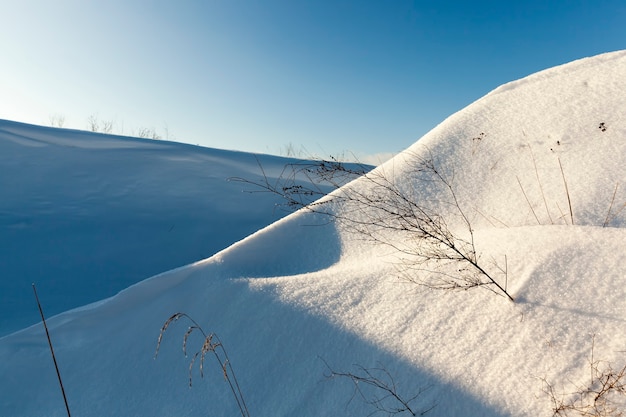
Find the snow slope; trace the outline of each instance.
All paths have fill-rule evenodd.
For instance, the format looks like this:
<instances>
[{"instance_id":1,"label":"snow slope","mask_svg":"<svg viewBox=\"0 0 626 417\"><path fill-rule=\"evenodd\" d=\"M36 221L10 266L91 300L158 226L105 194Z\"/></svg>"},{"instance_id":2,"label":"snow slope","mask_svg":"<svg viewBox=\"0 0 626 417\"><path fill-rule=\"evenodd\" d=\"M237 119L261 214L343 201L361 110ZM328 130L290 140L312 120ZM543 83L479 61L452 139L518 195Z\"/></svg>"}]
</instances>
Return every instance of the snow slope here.
<instances>
[{"instance_id":1,"label":"snow slope","mask_svg":"<svg viewBox=\"0 0 626 417\"><path fill-rule=\"evenodd\" d=\"M177 143L114 136L64 129L58 129L0 121L0 269L4 272L0 284L0 337L40 321L30 283L37 283L48 314L54 314L111 296L130 285L151 276L207 257L287 214L284 210L274 208L279 198L270 195L245 193L243 184L227 180L234 176L260 180L257 158L270 178L276 177L292 159L204 148Z\"/></svg>"},{"instance_id":2,"label":"snow slope","mask_svg":"<svg viewBox=\"0 0 626 417\"><path fill-rule=\"evenodd\" d=\"M280 220L203 261L147 279L102 302L55 316L49 323L72 411L82 416L111 415L238 415L220 372L207 356L204 380L194 371L192 389L188 388L187 360L180 351L186 326L177 322L167 330L157 359L152 359L159 330L166 318L179 310L189 314L208 331L217 332L227 349L252 416L312 416L369 415L372 411L345 378L326 379L329 370L358 372L354 365L388 370L404 398L424 389L412 404L419 411L435 406L427 416L550 416L552 403L544 381L553 384L557 397L587 383L592 345L594 358L622 367L626 362L626 290L624 284L626 265L626 213L620 209L626 201L626 117L626 52L622 51L572 62L505 85L450 117L403 153L375 170L428 208L436 208L455 234L468 236L457 211L460 206L472 226L480 260L506 261L508 288L515 302L480 288L455 292L434 290L409 283L398 273L397 254L388 246L365 241L345 223L328 223L328 216L301 211ZM0 411L11 416L64 416L64 408L40 324L0 339ZM454 187L458 203L450 205L447 191L416 170L416 158L431 159ZM366 177L347 187L365 193L372 183ZM187 349L195 352L201 342L191 336ZM340 217L352 215L339 205L331 206ZM395 242L408 245L413 243L398 231ZM448 265L443 271L454 275L459 265ZM367 206L354 214L367 220Z\"/></svg>"}]
</instances>

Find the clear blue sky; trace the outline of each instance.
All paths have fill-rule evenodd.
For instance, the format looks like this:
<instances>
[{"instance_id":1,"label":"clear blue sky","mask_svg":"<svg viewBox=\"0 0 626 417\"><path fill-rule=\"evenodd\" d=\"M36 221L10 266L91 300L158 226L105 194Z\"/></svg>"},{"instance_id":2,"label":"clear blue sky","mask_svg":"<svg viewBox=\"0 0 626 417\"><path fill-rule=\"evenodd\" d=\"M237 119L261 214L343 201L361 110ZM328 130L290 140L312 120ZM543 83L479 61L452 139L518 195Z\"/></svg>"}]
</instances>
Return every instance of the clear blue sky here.
<instances>
[{"instance_id":1,"label":"clear blue sky","mask_svg":"<svg viewBox=\"0 0 626 417\"><path fill-rule=\"evenodd\" d=\"M0 118L49 125L51 116L65 116L65 127L86 129L89 115L115 122L115 130L130 134L143 127L166 131L178 141L226 149L279 153L288 145L322 156L350 151L360 155L397 152L407 147L448 116L500 85L536 71L584 57L626 48L626 3L622 0L463 1L353 0L257 0L151 1L25 0L12 2L2 1L0 8Z\"/></svg>"}]
</instances>

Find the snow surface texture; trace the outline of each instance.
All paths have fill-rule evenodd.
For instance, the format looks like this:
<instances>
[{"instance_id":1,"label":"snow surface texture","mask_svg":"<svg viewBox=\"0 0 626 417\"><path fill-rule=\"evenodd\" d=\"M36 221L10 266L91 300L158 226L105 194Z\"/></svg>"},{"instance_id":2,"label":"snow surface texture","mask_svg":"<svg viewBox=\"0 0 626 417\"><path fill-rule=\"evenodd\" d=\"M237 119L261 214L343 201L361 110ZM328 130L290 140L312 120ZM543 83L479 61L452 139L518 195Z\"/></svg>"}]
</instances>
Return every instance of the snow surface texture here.
<instances>
[{"instance_id":1,"label":"snow surface texture","mask_svg":"<svg viewBox=\"0 0 626 417\"><path fill-rule=\"evenodd\" d=\"M219 371L207 356L204 379L194 371L192 389L188 389L188 359L180 352L186 326L176 322L166 331L157 360L152 359L160 326L172 313L184 311L224 342L252 416L313 416L368 415L374 410L354 394L352 382L341 378L327 379L328 367L340 372L356 372L355 364L367 368L384 367L393 377L401 394L407 397L424 390L413 404L418 411L435 406L426 416L551 416L553 407L543 381L551 383L560 394L587 384L592 343L594 358L622 367L626 362L625 212L618 209L626 202L626 94L626 52L614 52L553 68L501 87L447 119L405 152L376 169L426 205L437 208L455 234L469 233L457 213L461 206L474 231L474 240L481 259L507 260L507 287L515 302L480 288L457 292L433 290L407 282L399 274L391 247L364 241L344 223L330 223L324 215L301 211L280 220L207 259L148 279L102 302L55 316L49 322L71 409L78 415L194 416L239 414ZM65 412L41 324L0 339L0 411L10 416L62 416ZM446 191L416 174L415 159L431 159L453 186L458 203L449 206ZM365 178L348 186L363 191L372 184ZM186 347L193 353L202 341L190 337Z\"/></svg>"},{"instance_id":2,"label":"snow surface texture","mask_svg":"<svg viewBox=\"0 0 626 417\"><path fill-rule=\"evenodd\" d=\"M244 185L228 180L235 176L260 181L259 162L270 178L277 177L292 159L204 148L176 143L114 136L64 129L53 129L0 120L0 270L4 272L0 284L0 337L40 321L30 286L35 281L44 299L46 313L51 315L108 297L145 278L207 257L289 213L274 206L282 202L275 196L242 192Z\"/></svg>"}]
</instances>

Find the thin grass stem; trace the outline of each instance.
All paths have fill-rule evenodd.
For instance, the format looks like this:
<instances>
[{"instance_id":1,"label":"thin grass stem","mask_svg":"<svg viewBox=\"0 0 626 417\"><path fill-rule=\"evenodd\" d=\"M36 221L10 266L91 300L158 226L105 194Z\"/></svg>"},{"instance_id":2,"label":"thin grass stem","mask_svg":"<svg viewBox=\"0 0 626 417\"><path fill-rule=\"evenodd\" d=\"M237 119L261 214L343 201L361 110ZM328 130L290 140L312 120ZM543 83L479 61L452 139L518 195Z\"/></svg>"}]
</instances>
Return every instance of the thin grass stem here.
<instances>
[{"instance_id":1,"label":"thin grass stem","mask_svg":"<svg viewBox=\"0 0 626 417\"><path fill-rule=\"evenodd\" d=\"M571 201L570 195L563 168L559 157L558 160L562 176L567 197L569 207L571 223L573 225L575 224L574 221L573 211Z\"/></svg>"},{"instance_id":2,"label":"thin grass stem","mask_svg":"<svg viewBox=\"0 0 626 417\"><path fill-rule=\"evenodd\" d=\"M68 417L71 417L70 409L68 403L63 383L54 351L46 321L40 301L37 292L36 287L34 283L32 283L32 286L36 300L42 320L47 338L50 350L54 364L59 383L64 401Z\"/></svg>"}]
</instances>

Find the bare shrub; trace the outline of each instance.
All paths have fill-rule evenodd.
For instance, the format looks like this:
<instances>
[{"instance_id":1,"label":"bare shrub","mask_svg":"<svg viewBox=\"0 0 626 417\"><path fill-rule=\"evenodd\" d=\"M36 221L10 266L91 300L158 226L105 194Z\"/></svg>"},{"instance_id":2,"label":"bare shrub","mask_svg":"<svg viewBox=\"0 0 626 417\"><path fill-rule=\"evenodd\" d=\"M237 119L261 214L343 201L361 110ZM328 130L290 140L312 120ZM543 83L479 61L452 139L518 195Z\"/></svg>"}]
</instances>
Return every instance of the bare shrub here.
<instances>
[{"instance_id":1,"label":"bare shrub","mask_svg":"<svg viewBox=\"0 0 626 417\"><path fill-rule=\"evenodd\" d=\"M355 187L342 189L340 199L348 200L350 209L340 216L350 229L374 242L392 247L398 257L398 265L409 281L434 289L461 290L482 287L515 301L507 290L507 277L506 268L498 267L495 272L502 276L503 283L499 282L493 272L488 271L480 257L475 244L473 227L461 204L455 187L453 174L450 178L439 168L430 154L425 157L414 154L409 156L412 169L403 175L403 179L426 190L435 190L430 197L424 198L400 187L396 181L382 171L362 177L368 186L365 192Z\"/></svg>"},{"instance_id":2,"label":"bare shrub","mask_svg":"<svg viewBox=\"0 0 626 417\"><path fill-rule=\"evenodd\" d=\"M165 140L171 141L169 140L176 140L176 138L171 132L167 123L165 123L163 129L164 133L163 138L164 136Z\"/></svg>"},{"instance_id":3,"label":"bare shrub","mask_svg":"<svg viewBox=\"0 0 626 417\"><path fill-rule=\"evenodd\" d=\"M87 125L89 130L93 132L99 132L100 130L100 122L98 116L91 114L87 119Z\"/></svg>"},{"instance_id":4,"label":"bare shrub","mask_svg":"<svg viewBox=\"0 0 626 417\"><path fill-rule=\"evenodd\" d=\"M326 377L330 379L341 378L350 380L353 385L354 391L350 401L357 396L361 398L363 402L372 407L374 411L369 415L375 415L381 413L386 414L387 416L407 414L413 416L422 416L426 414L434 408L437 404L430 404L425 406L422 404L414 404L422 399L419 397L431 387L422 388L418 389L417 392L408 396L401 393L397 384L389 371L383 367L371 368L365 368L355 364L356 371L352 372L341 372L333 370L325 361L328 371Z\"/></svg>"},{"instance_id":5,"label":"bare shrub","mask_svg":"<svg viewBox=\"0 0 626 417\"><path fill-rule=\"evenodd\" d=\"M111 120L104 120L101 125L100 127L100 131L103 133L109 134L112 133L114 124L115 123Z\"/></svg>"},{"instance_id":6,"label":"bare shrub","mask_svg":"<svg viewBox=\"0 0 626 417\"><path fill-rule=\"evenodd\" d=\"M595 359L594 355L595 337L592 341L591 355L589 361L589 379L587 383L581 386L576 386L571 392L558 392L553 384L542 378L544 385L544 392L550 397L554 417L571 417L575 416L604 417L614 417L623 416L626 409L626 365L616 369L608 362Z\"/></svg>"},{"instance_id":7,"label":"bare shrub","mask_svg":"<svg viewBox=\"0 0 626 417\"><path fill-rule=\"evenodd\" d=\"M359 164L347 164L333 158L328 160L310 161L301 161L286 165L278 177L273 181L269 178L259 160L257 160L263 179L260 183L239 177L230 177L231 181L242 182L254 186L255 190L249 192L267 192L279 195L283 199L288 210L297 210L303 208L331 215L331 212L322 207L329 202L316 202L320 198L369 172L372 167Z\"/></svg>"},{"instance_id":8,"label":"bare shrub","mask_svg":"<svg viewBox=\"0 0 626 417\"><path fill-rule=\"evenodd\" d=\"M430 288L451 290L481 287L514 301L507 289L507 276L506 267L497 266L494 273L487 270L477 251L474 239L474 231L458 197L452 175L450 179L437 165L432 155L428 153L426 157L416 154L405 154L411 167L399 182L382 170L369 171L358 167L354 168L336 160L324 160L289 169L278 180L270 181L263 171L263 181L257 182L239 178L232 178L253 185L261 190L279 195L285 200L288 207L294 209L303 208L312 212L324 214L345 225L347 231L357 234L359 238L391 247L398 258L397 264L406 278L410 281ZM409 182L412 187L433 190L431 199L424 199L400 185ZM331 184L335 191L327 198L319 199L326 194L319 184ZM356 178L360 181L355 187L347 183ZM298 176L303 177L307 181L298 181Z\"/></svg>"},{"instance_id":9,"label":"bare shrub","mask_svg":"<svg viewBox=\"0 0 626 417\"><path fill-rule=\"evenodd\" d=\"M195 364L198 363L198 369L202 378L204 375L204 362L207 354L211 354L219 365L224 379L228 384L234 399L242 416L249 417L250 415L238 382L227 353L219 337L214 333L206 333L198 323L186 314L178 312L172 315L165 321L160 331L154 357L156 358L165 332L171 324L182 318L191 323L187 329L183 337L182 347L185 357L187 357L187 346L189 338L194 332L198 332L204 337L202 347L194 353L189 364L189 386L192 387L192 374Z\"/></svg>"},{"instance_id":10,"label":"bare shrub","mask_svg":"<svg viewBox=\"0 0 626 417\"><path fill-rule=\"evenodd\" d=\"M290 142L280 149L280 154L285 156L295 158L304 156L303 155L303 148L296 149L295 145L291 142Z\"/></svg>"},{"instance_id":11,"label":"bare shrub","mask_svg":"<svg viewBox=\"0 0 626 417\"><path fill-rule=\"evenodd\" d=\"M93 114L87 118L87 126L89 131L102 133L109 134L113 133L115 125L114 120L101 120L97 115Z\"/></svg>"},{"instance_id":12,"label":"bare shrub","mask_svg":"<svg viewBox=\"0 0 626 417\"><path fill-rule=\"evenodd\" d=\"M65 123L65 116L60 114L54 114L49 116L50 126L54 127L58 127L60 128L64 127Z\"/></svg>"},{"instance_id":13,"label":"bare shrub","mask_svg":"<svg viewBox=\"0 0 626 417\"><path fill-rule=\"evenodd\" d=\"M137 137L142 138L158 140L162 140L162 136L153 128L145 128L145 127L139 129L136 134Z\"/></svg>"}]
</instances>

